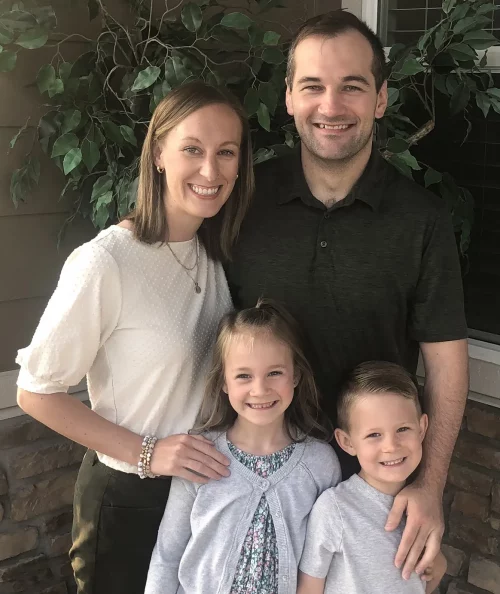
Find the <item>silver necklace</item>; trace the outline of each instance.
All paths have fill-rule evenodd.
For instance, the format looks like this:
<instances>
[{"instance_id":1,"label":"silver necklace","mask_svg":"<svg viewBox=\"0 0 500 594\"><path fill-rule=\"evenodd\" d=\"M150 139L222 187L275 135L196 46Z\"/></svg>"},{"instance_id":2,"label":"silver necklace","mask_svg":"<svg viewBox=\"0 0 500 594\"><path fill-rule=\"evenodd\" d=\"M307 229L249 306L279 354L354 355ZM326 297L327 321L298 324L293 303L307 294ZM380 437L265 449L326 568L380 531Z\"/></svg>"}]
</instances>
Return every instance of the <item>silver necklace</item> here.
<instances>
[{"instance_id":1,"label":"silver necklace","mask_svg":"<svg viewBox=\"0 0 500 594\"><path fill-rule=\"evenodd\" d=\"M175 259L178 263L184 270L186 274L194 284L194 289L197 294L201 294L201 288L198 282L198 273L199 269L198 265L199 261L199 246L198 237L199 236L195 235L196 247L196 259L194 265L190 268L184 265L179 259L167 241L167 245L170 251ZM195 277L194 279L189 272L196 268Z\"/></svg>"}]
</instances>

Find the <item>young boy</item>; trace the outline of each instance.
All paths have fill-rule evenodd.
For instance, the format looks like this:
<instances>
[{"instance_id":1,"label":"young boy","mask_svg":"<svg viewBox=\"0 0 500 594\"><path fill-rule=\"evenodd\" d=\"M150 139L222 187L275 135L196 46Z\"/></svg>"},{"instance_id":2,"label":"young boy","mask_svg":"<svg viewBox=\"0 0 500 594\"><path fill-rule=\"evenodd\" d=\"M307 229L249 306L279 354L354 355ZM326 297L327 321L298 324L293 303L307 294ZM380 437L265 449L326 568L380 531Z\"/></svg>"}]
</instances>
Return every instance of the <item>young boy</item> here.
<instances>
[{"instance_id":1,"label":"young boy","mask_svg":"<svg viewBox=\"0 0 500 594\"><path fill-rule=\"evenodd\" d=\"M422 444L428 425L427 415L421 413L417 386L408 372L396 364L376 361L361 364L353 371L339 394L338 407L338 423L340 428L335 431L336 442L348 453L358 458L362 471L344 482L323 492L315 504L309 518L306 540L300 565L298 594L430 594L437 587L446 569L446 561L440 552L429 575L421 578L415 572L407 582L393 563L405 525L392 532L385 531L384 526L395 497L419 464L422 456ZM426 585L422 579L430 579Z\"/></svg>"}]
</instances>

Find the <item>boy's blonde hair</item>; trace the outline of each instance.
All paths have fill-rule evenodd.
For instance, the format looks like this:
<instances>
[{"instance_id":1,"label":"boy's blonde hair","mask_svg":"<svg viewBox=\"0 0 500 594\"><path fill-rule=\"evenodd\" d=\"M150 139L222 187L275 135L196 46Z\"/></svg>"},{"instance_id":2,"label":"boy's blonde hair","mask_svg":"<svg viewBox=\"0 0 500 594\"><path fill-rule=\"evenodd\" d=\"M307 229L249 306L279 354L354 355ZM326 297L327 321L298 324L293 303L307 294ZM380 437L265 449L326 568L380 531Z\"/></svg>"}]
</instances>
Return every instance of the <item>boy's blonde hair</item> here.
<instances>
[{"instance_id":1,"label":"boy's blonde hair","mask_svg":"<svg viewBox=\"0 0 500 594\"><path fill-rule=\"evenodd\" d=\"M349 429L349 416L351 408L358 398L371 394L396 394L413 401L420 417L422 413L419 397L419 389L417 381L408 371L398 364L385 361L369 361L360 364L348 375L339 392L337 403L337 425L347 433Z\"/></svg>"}]
</instances>

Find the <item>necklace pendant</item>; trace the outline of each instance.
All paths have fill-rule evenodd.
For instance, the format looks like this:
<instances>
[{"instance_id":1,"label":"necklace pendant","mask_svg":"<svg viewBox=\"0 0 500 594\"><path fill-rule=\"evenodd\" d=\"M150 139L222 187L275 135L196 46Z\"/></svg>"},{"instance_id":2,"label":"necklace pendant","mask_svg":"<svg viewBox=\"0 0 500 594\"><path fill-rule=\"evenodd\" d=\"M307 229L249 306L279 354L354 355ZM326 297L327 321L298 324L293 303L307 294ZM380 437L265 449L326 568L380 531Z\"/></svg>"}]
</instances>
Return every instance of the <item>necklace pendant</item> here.
<instances>
[{"instance_id":1,"label":"necklace pendant","mask_svg":"<svg viewBox=\"0 0 500 594\"><path fill-rule=\"evenodd\" d=\"M195 284L195 292L198 294L202 293L201 292L201 288L197 282Z\"/></svg>"}]
</instances>

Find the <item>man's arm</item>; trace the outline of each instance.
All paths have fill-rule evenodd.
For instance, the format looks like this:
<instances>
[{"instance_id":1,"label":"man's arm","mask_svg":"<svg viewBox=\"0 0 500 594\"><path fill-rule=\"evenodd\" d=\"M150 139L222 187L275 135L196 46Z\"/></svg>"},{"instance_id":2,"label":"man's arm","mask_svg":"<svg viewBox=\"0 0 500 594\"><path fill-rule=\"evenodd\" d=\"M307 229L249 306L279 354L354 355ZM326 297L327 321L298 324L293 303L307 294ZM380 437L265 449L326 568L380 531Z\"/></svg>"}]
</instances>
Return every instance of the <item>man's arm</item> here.
<instances>
[{"instance_id":1,"label":"man's arm","mask_svg":"<svg viewBox=\"0 0 500 594\"><path fill-rule=\"evenodd\" d=\"M415 568L421 574L438 553L444 528L442 512L442 497L450 461L463 416L469 385L467 340L462 340L420 344L425 368L425 386L424 390L425 408L429 418L429 427L424 443L424 451L419 473L416 481L401 491L396 498L385 528L391 530L398 526L405 511L407 515L407 522L395 560L396 566L401 567L404 562L403 575L407 580ZM425 546L425 554L418 560Z\"/></svg>"}]
</instances>

